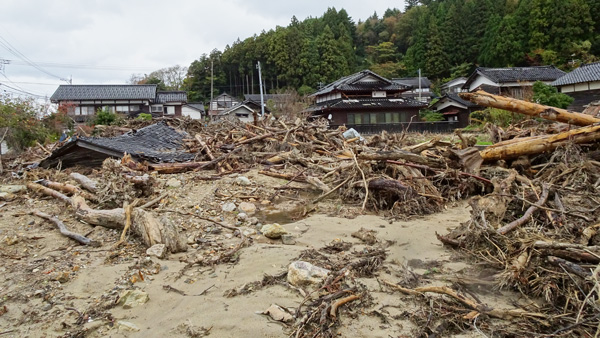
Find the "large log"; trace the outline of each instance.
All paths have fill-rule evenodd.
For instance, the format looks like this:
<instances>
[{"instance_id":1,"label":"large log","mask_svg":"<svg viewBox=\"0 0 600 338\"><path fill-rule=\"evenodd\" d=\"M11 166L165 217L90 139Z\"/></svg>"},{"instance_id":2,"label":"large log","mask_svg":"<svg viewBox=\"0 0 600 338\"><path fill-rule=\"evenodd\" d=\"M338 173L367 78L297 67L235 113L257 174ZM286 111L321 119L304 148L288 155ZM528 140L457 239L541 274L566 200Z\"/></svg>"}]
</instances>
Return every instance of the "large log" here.
<instances>
[{"instance_id":1,"label":"large log","mask_svg":"<svg viewBox=\"0 0 600 338\"><path fill-rule=\"evenodd\" d=\"M480 153L484 161L491 161L503 159L511 159L526 155L532 155L554 150L559 147L571 143L581 144L600 140L600 125L594 125L592 126L584 127L553 135L549 135L537 138L528 138L519 143L515 141L511 143L494 145L487 148Z\"/></svg>"},{"instance_id":2,"label":"large log","mask_svg":"<svg viewBox=\"0 0 600 338\"><path fill-rule=\"evenodd\" d=\"M590 115L574 112L567 111L567 110L512 98L495 95L482 91L478 91L471 93L459 93L460 97L482 106L492 107L536 117L540 117L549 120L567 123L579 126L586 126L600 122L600 119L594 117Z\"/></svg>"},{"instance_id":3,"label":"large log","mask_svg":"<svg viewBox=\"0 0 600 338\"><path fill-rule=\"evenodd\" d=\"M398 150L400 151L388 151L368 152L370 153L365 152L358 154L357 158L363 160L385 161L390 160L404 160L409 162L421 164L426 165L433 167L443 167L444 163L441 159L425 157L408 151Z\"/></svg>"}]
</instances>

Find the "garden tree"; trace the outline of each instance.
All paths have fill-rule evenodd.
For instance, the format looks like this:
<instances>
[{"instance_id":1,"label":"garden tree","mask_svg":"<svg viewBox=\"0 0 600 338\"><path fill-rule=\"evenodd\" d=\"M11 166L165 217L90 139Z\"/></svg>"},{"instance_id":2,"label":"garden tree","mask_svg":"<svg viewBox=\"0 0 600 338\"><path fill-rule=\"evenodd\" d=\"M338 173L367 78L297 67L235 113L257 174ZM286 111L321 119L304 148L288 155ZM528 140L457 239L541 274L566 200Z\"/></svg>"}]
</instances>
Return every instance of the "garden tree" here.
<instances>
[{"instance_id":1,"label":"garden tree","mask_svg":"<svg viewBox=\"0 0 600 338\"><path fill-rule=\"evenodd\" d=\"M425 65L425 73L429 76L440 78L447 74L449 68L448 59L443 49L442 36L435 20L431 20L429 26L429 36L427 42L427 49L425 53L426 62Z\"/></svg>"},{"instance_id":2,"label":"garden tree","mask_svg":"<svg viewBox=\"0 0 600 338\"><path fill-rule=\"evenodd\" d=\"M583 41L591 37L593 26L593 22L588 4L583 0L531 0L531 11L528 13L530 25L530 38L529 43L532 49L542 49L555 51L566 62L573 52L573 42Z\"/></svg>"},{"instance_id":3,"label":"garden tree","mask_svg":"<svg viewBox=\"0 0 600 338\"><path fill-rule=\"evenodd\" d=\"M220 91L226 88L225 75L222 69L222 65L219 61L221 53L216 49L211 52L211 55L203 54L199 60L193 61L188 70L188 75L184 82L185 89L188 91L188 100L192 102L197 101L206 102L210 101L211 95L210 91L211 85L211 62L213 63L214 71L214 89L213 96L219 95Z\"/></svg>"},{"instance_id":4,"label":"garden tree","mask_svg":"<svg viewBox=\"0 0 600 338\"><path fill-rule=\"evenodd\" d=\"M336 40L332 31L327 24L321 35L317 37L316 45L317 45L318 54L320 58L317 70L320 77L320 81L327 83L332 82L343 76L348 74L349 72L348 64L344 58L339 52L339 45L337 40Z\"/></svg>"},{"instance_id":5,"label":"garden tree","mask_svg":"<svg viewBox=\"0 0 600 338\"><path fill-rule=\"evenodd\" d=\"M419 0L405 0L405 12L406 12L412 8L418 6L419 4Z\"/></svg>"},{"instance_id":6,"label":"garden tree","mask_svg":"<svg viewBox=\"0 0 600 338\"><path fill-rule=\"evenodd\" d=\"M4 137L4 140L8 147L16 151L20 151L38 142L44 143L49 135L49 132L40 119L41 112L33 99L12 98L8 96L0 96L0 138Z\"/></svg>"},{"instance_id":7,"label":"garden tree","mask_svg":"<svg viewBox=\"0 0 600 338\"><path fill-rule=\"evenodd\" d=\"M179 65L175 65L175 66L164 68L154 71L149 74L140 75L138 74L133 74L130 79L130 84L154 84L158 85L158 90L182 90L184 81L187 74L187 67L183 67Z\"/></svg>"},{"instance_id":8,"label":"garden tree","mask_svg":"<svg viewBox=\"0 0 600 338\"><path fill-rule=\"evenodd\" d=\"M573 98L563 93L559 93L555 87L548 85L540 81L536 81L533 86L533 101L540 104L565 109L575 100Z\"/></svg>"}]
</instances>

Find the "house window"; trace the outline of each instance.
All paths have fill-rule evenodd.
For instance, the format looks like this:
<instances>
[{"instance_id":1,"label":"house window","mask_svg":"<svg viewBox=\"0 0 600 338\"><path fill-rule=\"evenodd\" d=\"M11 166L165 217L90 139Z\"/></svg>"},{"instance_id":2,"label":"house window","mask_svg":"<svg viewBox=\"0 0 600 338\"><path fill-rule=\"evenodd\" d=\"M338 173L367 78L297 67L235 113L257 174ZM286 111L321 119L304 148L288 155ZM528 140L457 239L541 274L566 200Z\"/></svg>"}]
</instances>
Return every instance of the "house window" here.
<instances>
[{"instance_id":1,"label":"house window","mask_svg":"<svg viewBox=\"0 0 600 338\"><path fill-rule=\"evenodd\" d=\"M400 123L400 113L393 113L392 116L392 123Z\"/></svg>"},{"instance_id":2,"label":"house window","mask_svg":"<svg viewBox=\"0 0 600 338\"><path fill-rule=\"evenodd\" d=\"M354 117L354 124L358 125L362 124L362 115L360 114L355 114Z\"/></svg>"},{"instance_id":3,"label":"house window","mask_svg":"<svg viewBox=\"0 0 600 338\"><path fill-rule=\"evenodd\" d=\"M354 124L354 116L356 115L352 114L347 114L347 124L351 125Z\"/></svg>"},{"instance_id":4,"label":"house window","mask_svg":"<svg viewBox=\"0 0 600 338\"><path fill-rule=\"evenodd\" d=\"M116 112L119 113L128 113L129 111L129 106L116 106Z\"/></svg>"},{"instance_id":5,"label":"house window","mask_svg":"<svg viewBox=\"0 0 600 338\"><path fill-rule=\"evenodd\" d=\"M136 112L140 110L140 106L138 105L131 105L130 107L129 105L129 110L132 112Z\"/></svg>"},{"instance_id":6,"label":"house window","mask_svg":"<svg viewBox=\"0 0 600 338\"><path fill-rule=\"evenodd\" d=\"M370 123L373 124L377 124L378 118L377 120L377 116L378 114L376 113L370 113Z\"/></svg>"},{"instance_id":7,"label":"house window","mask_svg":"<svg viewBox=\"0 0 600 338\"><path fill-rule=\"evenodd\" d=\"M151 108L151 112L156 113L162 113L163 111L163 106L152 106Z\"/></svg>"},{"instance_id":8,"label":"house window","mask_svg":"<svg viewBox=\"0 0 600 338\"><path fill-rule=\"evenodd\" d=\"M392 120L392 113L385 113L385 123L390 123L394 122Z\"/></svg>"},{"instance_id":9,"label":"house window","mask_svg":"<svg viewBox=\"0 0 600 338\"><path fill-rule=\"evenodd\" d=\"M175 113L175 107L173 106L164 106L164 114L167 115L174 115Z\"/></svg>"}]
</instances>

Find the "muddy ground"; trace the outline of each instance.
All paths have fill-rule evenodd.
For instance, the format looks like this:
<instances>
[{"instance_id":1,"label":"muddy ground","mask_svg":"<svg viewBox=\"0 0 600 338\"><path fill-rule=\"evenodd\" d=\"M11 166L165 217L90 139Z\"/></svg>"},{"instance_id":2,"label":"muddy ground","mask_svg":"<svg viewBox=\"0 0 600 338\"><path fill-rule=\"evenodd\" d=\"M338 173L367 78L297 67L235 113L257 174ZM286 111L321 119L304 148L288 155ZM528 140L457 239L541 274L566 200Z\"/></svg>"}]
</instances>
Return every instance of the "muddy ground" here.
<instances>
[{"instance_id":1,"label":"muddy ground","mask_svg":"<svg viewBox=\"0 0 600 338\"><path fill-rule=\"evenodd\" d=\"M495 308L510 307L519 300L515 294L493 291L493 274L461 260L436 239L436 233L445 233L471 217L466 201L454 204L441 213L402 220L395 220L362 212L360 206L348 206L333 198L320 204L318 210L301 218L302 201L313 194L302 189L275 190L288 181L259 175L255 170L244 174L251 182L249 186L236 185L237 174L215 181L198 180L196 173L156 176L157 189L171 193L153 211L157 216L169 218L188 239L189 250L163 259L147 256L145 247L135 238L129 237L127 243L117 248L113 247L120 235L120 231L91 226L75 220L73 213L56 200L46 197L24 194L0 207L0 336L5 337L286 337L292 333L291 324L276 321L261 313L273 304L294 310L305 299L300 291L287 285L284 278L270 285L255 286L265 275L274 276L285 274L289 265L309 249L321 250L336 243L347 243L343 250L332 255L353 255L368 250L368 245L351 235L362 228L375 231L377 243L388 252L385 261L371 277L357 278L356 283L368 290L369 298L340 309L336 330L341 337L411 337L424 335L421 320L433 321L414 297L391 291L382 284L383 280L394 282L420 279L422 285L467 285L470 295ZM189 213L240 227L253 242L243 248L228 262L211 266L189 266L190 257L216 255L239 244L240 238L234 233ZM32 210L38 210L57 215L71 229L101 243L99 247L82 246L60 235L52 224L27 213ZM283 244L281 240L271 240L255 232L263 224L278 222L293 236L294 244ZM149 301L127 309L117 302L126 290L141 290L148 294ZM223 204L247 202L257 206L257 213L239 221L236 213L223 212ZM459 330L464 337L479 336L476 320L473 325Z\"/></svg>"}]
</instances>

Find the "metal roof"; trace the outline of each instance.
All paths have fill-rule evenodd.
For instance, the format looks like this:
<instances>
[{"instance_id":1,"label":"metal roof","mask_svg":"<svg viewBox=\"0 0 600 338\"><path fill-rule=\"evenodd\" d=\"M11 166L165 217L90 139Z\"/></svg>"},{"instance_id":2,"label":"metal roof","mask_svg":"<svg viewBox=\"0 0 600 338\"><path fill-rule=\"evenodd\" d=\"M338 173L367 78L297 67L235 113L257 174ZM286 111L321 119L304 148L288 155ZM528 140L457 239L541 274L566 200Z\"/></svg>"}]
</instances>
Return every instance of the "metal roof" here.
<instances>
[{"instance_id":1,"label":"metal roof","mask_svg":"<svg viewBox=\"0 0 600 338\"><path fill-rule=\"evenodd\" d=\"M180 102L187 102L187 93L184 91L160 91L155 94L157 95L156 96L155 103L159 103Z\"/></svg>"},{"instance_id":2,"label":"metal roof","mask_svg":"<svg viewBox=\"0 0 600 338\"><path fill-rule=\"evenodd\" d=\"M600 81L600 62L596 62L584 65L583 65L559 78L551 84L554 86L561 86L579 83L592 82L596 81Z\"/></svg>"},{"instance_id":3,"label":"metal roof","mask_svg":"<svg viewBox=\"0 0 600 338\"><path fill-rule=\"evenodd\" d=\"M75 100L155 100L157 85L60 85L50 98L52 102Z\"/></svg>"},{"instance_id":4,"label":"metal roof","mask_svg":"<svg viewBox=\"0 0 600 338\"><path fill-rule=\"evenodd\" d=\"M501 68L487 68L481 67L477 68L464 85L463 88L469 88L472 82L479 76L484 76L494 82L499 84L506 83L511 83L523 81L525 82L542 81L553 81L564 75L565 72L553 66L537 66L535 67L523 67Z\"/></svg>"},{"instance_id":5,"label":"metal roof","mask_svg":"<svg viewBox=\"0 0 600 338\"><path fill-rule=\"evenodd\" d=\"M449 98L448 99L465 106L468 107L477 107L478 105L474 103L464 99L460 98L458 94L456 93L448 93L440 98L438 101L430 106L431 108L437 105L445 98Z\"/></svg>"},{"instance_id":6,"label":"metal roof","mask_svg":"<svg viewBox=\"0 0 600 338\"><path fill-rule=\"evenodd\" d=\"M347 76L329 84L310 96L320 96L337 90L343 92L356 91L375 90L398 91L408 89L408 86L396 83L393 82L369 70L363 70L363 71ZM369 76L372 76L378 80L374 82L358 82L362 79Z\"/></svg>"}]
</instances>

